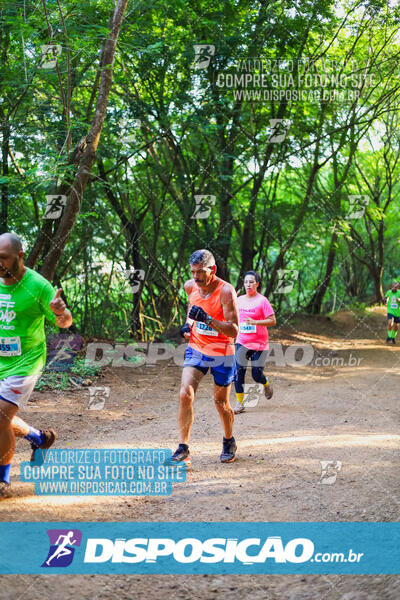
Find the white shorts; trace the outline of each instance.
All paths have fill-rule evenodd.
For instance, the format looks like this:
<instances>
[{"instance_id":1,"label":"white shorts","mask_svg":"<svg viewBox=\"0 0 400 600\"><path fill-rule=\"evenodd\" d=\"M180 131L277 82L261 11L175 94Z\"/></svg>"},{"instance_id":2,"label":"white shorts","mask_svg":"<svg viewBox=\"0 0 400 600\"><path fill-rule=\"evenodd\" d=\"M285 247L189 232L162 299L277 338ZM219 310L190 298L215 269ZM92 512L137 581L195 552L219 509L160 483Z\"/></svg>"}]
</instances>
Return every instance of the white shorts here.
<instances>
[{"instance_id":1,"label":"white shorts","mask_svg":"<svg viewBox=\"0 0 400 600\"><path fill-rule=\"evenodd\" d=\"M26 407L40 374L33 374L35 375L21 376L10 376L0 380L0 398L16 405L21 409Z\"/></svg>"}]
</instances>

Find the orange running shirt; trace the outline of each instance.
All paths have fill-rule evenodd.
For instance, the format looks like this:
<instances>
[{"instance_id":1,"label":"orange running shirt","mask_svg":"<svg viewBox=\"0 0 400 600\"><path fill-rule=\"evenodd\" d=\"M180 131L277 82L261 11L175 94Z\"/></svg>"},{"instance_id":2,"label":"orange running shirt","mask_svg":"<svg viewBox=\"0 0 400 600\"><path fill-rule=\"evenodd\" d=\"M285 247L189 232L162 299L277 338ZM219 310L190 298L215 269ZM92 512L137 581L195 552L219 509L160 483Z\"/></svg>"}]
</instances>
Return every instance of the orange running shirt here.
<instances>
[{"instance_id":1,"label":"orange running shirt","mask_svg":"<svg viewBox=\"0 0 400 600\"><path fill-rule=\"evenodd\" d=\"M194 321L191 330L189 342L189 346L205 355L210 356L231 355L235 353L234 343L234 339L216 331L204 323ZM227 282L220 280L216 288L208 298L201 297L198 286L193 282L192 290L188 298L190 306L196 305L201 307L211 316L215 319L221 321L225 321L220 297L222 288ZM236 299L236 293L232 285L228 284L232 290Z\"/></svg>"}]
</instances>

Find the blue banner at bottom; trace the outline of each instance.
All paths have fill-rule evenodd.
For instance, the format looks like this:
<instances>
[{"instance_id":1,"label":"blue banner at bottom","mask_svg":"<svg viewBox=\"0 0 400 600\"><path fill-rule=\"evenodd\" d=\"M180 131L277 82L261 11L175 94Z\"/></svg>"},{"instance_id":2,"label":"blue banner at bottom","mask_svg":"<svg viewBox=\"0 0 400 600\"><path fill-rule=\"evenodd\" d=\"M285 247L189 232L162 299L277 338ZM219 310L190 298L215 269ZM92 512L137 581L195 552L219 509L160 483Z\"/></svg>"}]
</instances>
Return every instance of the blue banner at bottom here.
<instances>
[{"instance_id":1,"label":"blue banner at bottom","mask_svg":"<svg viewBox=\"0 0 400 600\"><path fill-rule=\"evenodd\" d=\"M329 522L315 523L211 522L207 523L189 522L54 522L40 523L36 522L14 523L0 523L0 574L7 574L131 574L321 574L396 574L400 572L400 523L345 523Z\"/></svg>"}]
</instances>

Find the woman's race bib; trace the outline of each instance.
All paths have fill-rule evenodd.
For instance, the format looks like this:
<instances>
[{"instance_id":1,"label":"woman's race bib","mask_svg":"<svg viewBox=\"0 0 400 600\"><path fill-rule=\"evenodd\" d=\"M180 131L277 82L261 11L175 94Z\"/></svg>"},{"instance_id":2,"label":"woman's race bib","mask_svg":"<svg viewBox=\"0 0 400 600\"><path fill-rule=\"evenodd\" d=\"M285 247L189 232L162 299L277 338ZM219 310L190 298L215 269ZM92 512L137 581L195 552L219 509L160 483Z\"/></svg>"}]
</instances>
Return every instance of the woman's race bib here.
<instances>
[{"instance_id":1,"label":"woman's race bib","mask_svg":"<svg viewBox=\"0 0 400 600\"><path fill-rule=\"evenodd\" d=\"M243 322L245 323L240 323L239 327L239 331L242 333L256 333L256 325L252 324L250 324Z\"/></svg>"}]
</instances>

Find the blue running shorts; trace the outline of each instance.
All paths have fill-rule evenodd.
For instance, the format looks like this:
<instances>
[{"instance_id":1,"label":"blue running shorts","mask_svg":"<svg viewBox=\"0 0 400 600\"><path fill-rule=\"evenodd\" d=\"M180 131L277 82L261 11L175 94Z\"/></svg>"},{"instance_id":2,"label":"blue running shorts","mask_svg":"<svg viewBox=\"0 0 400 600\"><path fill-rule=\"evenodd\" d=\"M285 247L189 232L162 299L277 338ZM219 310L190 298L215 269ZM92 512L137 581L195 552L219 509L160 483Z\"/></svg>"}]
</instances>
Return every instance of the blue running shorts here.
<instances>
[{"instance_id":1,"label":"blue running shorts","mask_svg":"<svg viewBox=\"0 0 400 600\"><path fill-rule=\"evenodd\" d=\"M185 353L185 357L183 367L187 366L191 366L196 368L204 374L207 374L209 367L214 380L215 384L223 387L227 386L233 382L236 376L236 366L235 355L221 356L207 356L188 346Z\"/></svg>"}]
</instances>

